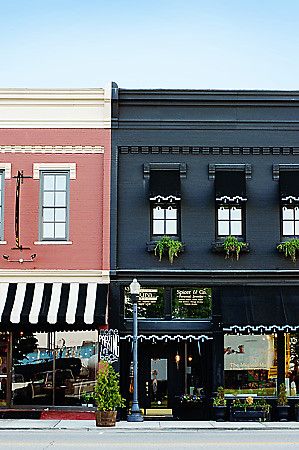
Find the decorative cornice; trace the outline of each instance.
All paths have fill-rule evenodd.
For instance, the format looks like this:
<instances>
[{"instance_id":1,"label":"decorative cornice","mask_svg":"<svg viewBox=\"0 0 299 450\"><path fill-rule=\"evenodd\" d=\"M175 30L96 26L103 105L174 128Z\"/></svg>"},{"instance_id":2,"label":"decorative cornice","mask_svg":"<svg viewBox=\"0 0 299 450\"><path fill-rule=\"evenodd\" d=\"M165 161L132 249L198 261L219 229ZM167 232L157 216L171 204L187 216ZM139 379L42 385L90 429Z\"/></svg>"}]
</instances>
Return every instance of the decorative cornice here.
<instances>
[{"instance_id":1,"label":"decorative cornice","mask_svg":"<svg viewBox=\"0 0 299 450\"><path fill-rule=\"evenodd\" d=\"M111 82L105 89L101 88L91 89L0 89L0 128L111 128Z\"/></svg>"},{"instance_id":2,"label":"decorative cornice","mask_svg":"<svg viewBox=\"0 0 299 450\"><path fill-rule=\"evenodd\" d=\"M117 148L121 154L174 154L211 155L218 155L222 156L233 155L285 155L290 155L299 156L299 147L237 147L191 146L121 146Z\"/></svg>"},{"instance_id":3,"label":"decorative cornice","mask_svg":"<svg viewBox=\"0 0 299 450\"><path fill-rule=\"evenodd\" d=\"M24 154L22 153L39 154L104 154L104 146L71 146L61 145L57 146L53 145L41 146L34 145L30 146L8 145L0 145L0 153L19 153Z\"/></svg>"}]
</instances>

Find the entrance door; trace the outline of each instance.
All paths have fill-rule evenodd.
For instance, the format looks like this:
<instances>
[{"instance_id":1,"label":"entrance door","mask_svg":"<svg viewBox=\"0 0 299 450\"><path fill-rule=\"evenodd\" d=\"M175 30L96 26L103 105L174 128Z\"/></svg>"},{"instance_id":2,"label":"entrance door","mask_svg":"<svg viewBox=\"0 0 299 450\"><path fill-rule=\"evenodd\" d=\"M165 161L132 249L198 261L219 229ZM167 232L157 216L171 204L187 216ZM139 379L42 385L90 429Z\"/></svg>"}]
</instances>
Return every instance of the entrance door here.
<instances>
[{"instance_id":1,"label":"entrance door","mask_svg":"<svg viewBox=\"0 0 299 450\"><path fill-rule=\"evenodd\" d=\"M151 383L149 391L150 395L150 408L164 409L168 409L168 369L167 371L168 362L167 358L151 358Z\"/></svg>"}]
</instances>

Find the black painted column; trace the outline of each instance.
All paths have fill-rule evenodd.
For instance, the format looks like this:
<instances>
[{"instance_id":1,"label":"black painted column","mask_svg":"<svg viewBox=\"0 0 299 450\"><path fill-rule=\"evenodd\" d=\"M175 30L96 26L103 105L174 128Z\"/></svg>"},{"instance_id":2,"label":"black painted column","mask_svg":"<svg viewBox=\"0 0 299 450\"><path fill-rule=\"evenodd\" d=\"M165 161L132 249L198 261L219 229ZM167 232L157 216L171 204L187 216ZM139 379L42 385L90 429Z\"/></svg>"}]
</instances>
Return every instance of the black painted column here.
<instances>
[{"instance_id":1,"label":"black painted column","mask_svg":"<svg viewBox=\"0 0 299 450\"><path fill-rule=\"evenodd\" d=\"M285 336L284 332L279 331L277 334L277 380L278 390L281 383L285 383Z\"/></svg>"},{"instance_id":2,"label":"black painted column","mask_svg":"<svg viewBox=\"0 0 299 450\"><path fill-rule=\"evenodd\" d=\"M212 293L212 307L213 313L212 320L213 332L212 355L212 388L213 392L216 392L219 386L224 386L224 337L222 319L221 296L221 288L213 288Z\"/></svg>"}]
</instances>

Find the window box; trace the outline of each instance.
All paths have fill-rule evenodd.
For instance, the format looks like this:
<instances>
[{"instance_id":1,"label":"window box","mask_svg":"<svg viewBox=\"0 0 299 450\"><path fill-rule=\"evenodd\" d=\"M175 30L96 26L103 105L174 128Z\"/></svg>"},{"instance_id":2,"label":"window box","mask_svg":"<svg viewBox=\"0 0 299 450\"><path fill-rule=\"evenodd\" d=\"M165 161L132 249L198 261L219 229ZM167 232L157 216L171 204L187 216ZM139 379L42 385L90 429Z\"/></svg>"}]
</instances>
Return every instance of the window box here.
<instances>
[{"instance_id":1,"label":"window box","mask_svg":"<svg viewBox=\"0 0 299 450\"><path fill-rule=\"evenodd\" d=\"M277 247L278 252L283 253L286 258L290 258L293 263L296 263L299 251L299 240L298 238L294 238L286 241L283 241L277 244L276 249Z\"/></svg>"},{"instance_id":2,"label":"window box","mask_svg":"<svg viewBox=\"0 0 299 450\"><path fill-rule=\"evenodd\" d=\"M270 420L270 416L269 412L262 410L251 409L243 410L237 410L233 408L230 411L230 421L239 422L255 422L268 421Z\"/></svg>"},{"instance_id":3,"label":"window box","mask_svg":"<svg viewBox=\"0 0 299 450\"><path fill-rule=\"evenodd\" d=\"M179 257L181 253L183 253L185 248L185 244L181 242L178 238L169 236L162 236L161 238L156 240L157 241L151 241L146 244L147 250L147 251L151 253L155 253L155 250L157 245L160 240L161 242L163 238L169 238L170 241L176 241L179 243L181 243L181 247L178 249L176 253L175 252L175 248L171 255L169 252L169 247L167 246L168 242L165 242L165 243L162 255L168 257L171 264L173 263L174 256ZM162 257L160 257L159 252L157 250L156 255L160 260L161 262Z\"/></svg>"},{"instance_id":4,"label":"window box","mask_svg":"<svg viewBox=\"0 0 299 450\"><path fill-rule=\"evenodd\" d=\"M212 251L215 253L226 253L226 251L224 248L224 241L216 241L212 242ZM241 248L240 251L240 253L249 253L250 251L250 244L246 242L245 241L246 246ZM241 240L240 242L242 242Z\"/></svg>"}]
</instances>

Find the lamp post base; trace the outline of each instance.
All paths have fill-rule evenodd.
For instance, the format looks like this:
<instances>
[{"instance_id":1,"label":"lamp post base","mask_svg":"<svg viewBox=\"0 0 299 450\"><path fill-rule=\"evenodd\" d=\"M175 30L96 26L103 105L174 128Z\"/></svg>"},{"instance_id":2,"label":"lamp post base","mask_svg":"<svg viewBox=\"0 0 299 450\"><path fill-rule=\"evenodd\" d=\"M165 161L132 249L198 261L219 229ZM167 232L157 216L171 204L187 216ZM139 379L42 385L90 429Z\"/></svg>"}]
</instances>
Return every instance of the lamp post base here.
<instances>
[{"instance_id":1,"label":"lamp post base","mask_svg":"<svg viewBox=\"0 0 299 450\"><path fill-rule=\"evenodd\" d=\"M143 422L144 420L144 419L143 415L139 412L134 412L130 414L127 417L127 421L130 422Z\"/></svg>"}]
</instances>

